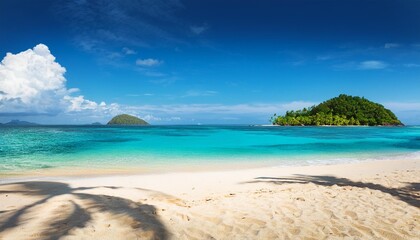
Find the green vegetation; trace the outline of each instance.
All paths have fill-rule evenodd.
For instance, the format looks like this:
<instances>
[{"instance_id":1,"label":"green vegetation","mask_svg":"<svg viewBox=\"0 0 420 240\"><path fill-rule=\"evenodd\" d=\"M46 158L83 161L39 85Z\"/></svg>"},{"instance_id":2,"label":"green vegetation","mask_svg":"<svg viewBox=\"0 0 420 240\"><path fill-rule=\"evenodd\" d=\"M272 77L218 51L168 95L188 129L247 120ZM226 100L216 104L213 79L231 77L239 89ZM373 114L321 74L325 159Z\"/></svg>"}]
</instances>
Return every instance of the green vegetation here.
<instances>
[{"instance_id":1,"label":"green vegetation","mask_svg":"<svg viewBox=\"0 0 420 240\"><path fill-rule=\"evenodd\" d=\"M126 114L120 114L122 115L118 115L111 119L107 124L108 125L149 125L147 122L137 117Z\"/></svg>"},{"instance_id":2,"label":"green vegetation","mask_svg":"<svg viewBox=\"0 0 420 240\"><path fill-rule=\"evenodd\" d=\"M367 125L371 126L384 125L403 125L391 111L380 104L372 102L364 98L350 96L343 94L339 95L339 96L326 101L318 105L295 111L287 111L284 116L277 116L275 113L271 120L272 124L276 125L289 126L313 125L317 126L324 125Z\"/></svg>"}]
</instances>

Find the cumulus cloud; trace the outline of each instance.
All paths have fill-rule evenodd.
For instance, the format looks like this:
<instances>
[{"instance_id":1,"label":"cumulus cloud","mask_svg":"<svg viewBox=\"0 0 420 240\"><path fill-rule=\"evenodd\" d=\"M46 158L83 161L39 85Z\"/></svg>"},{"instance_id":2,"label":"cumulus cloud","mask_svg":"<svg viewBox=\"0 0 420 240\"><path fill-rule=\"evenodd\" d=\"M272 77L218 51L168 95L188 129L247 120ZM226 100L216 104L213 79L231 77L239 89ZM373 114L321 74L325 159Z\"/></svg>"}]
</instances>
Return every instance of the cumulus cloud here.
<instances>
[{"instance_id":1,"label":"cumulus cloud","mask_svg":"<svg viewBox=\"0 0 420 240\"><path fill-rule=\"evenodd\" d=\"M50 54L49 50L45 45L39 44L33 48L15 55L10 53L9 52L0 64L0 90L5 93L0 99L2 101L15 99L14 100L22 102L24 104L29 104L36 100L48 101L51 96L50 95L66 93L66 89L64 89L65 80L64 76L65 68L55 62L55 57Z\"/></svg>"},{"instance_id":2,"label":"cumulus cloud","mask_svg":"<svg viewBox=\"0 0 420 240\"><path fill-rule=\"evenodd\" d=\"M20 117L27 116L32 118L26 120L38 119L44 115L53 115L55 119L62 119L61 122L84 123L91 120L100 121L105 121L115 114L125 113L140 116L151 122L172 123L180 121L184 122L201 121L211 116L208 122L216 122L223 118L240 119L248 121L246 116L256 116L260 119L266 119L274 113L280 113L290 109L295 109L314 105L310 102L273 103L225 105L223 104L180 104L158 105L144 105L132 106L113 103L97 102L87 99L79 93L79 89L66 87L65 68L58 63L46 45L40 44L33 48L16 54L8 53L0 63L0 117L6 118L18 116ZM207 95L216 95L216 91L190 91L188 96ZM145 96L153 95L145 92Z\"/></svg>"},{"instance_id":3,"label":"cumulus cloud","mask_svg":"<svg viewBox=\"0 0 420 240\"><path fill-rule=\"evenodd\" d=\"M64 112L79 112L84 110L99 111L108 111L111 109L115 109L115 105L109 106L103 102L98 105L96 102L85 99L83 95L75 96L72 95L80 90L75 88L69 89L66 86L66 79L64 76L66 69L59 64L46 45L39 44L33 48L16 54L7 53L0 64L0 115L41 115L39 114L53 115Z\"/></svg>"},{"instance_id":4,"label":"cumulus cloud","mask_svg":"<svg viewBox=\"0 0 420 240\"><path fill-rule=\"evenodd\" d=\"M151 67L161 65L163 62L159 60L150 58L146 59L137 59L136 61L136 65L144 67Z\"/></svg>"},{"instance_id":5,"label":"cumulus cloud","mask_svg":"<svg viewBox=\"0 0 420 240\"><path fill-rule=\"evenodd\" d=\"M369 61L364 61L359 64L359 68L365 70L370 70L383 69L388 67L388 64L382 61L371 60Z\"/></svg>"}]
</instances>

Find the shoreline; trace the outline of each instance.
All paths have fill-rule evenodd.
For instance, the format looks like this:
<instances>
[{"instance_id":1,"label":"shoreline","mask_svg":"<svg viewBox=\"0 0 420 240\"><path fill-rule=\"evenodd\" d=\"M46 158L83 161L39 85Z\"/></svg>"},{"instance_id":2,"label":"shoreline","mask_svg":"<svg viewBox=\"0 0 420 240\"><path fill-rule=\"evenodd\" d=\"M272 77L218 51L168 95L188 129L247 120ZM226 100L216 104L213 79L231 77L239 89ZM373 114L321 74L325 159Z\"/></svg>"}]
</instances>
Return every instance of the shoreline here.
<instances>
[{"instance_id":1,"label":"shoreline","mask_svg":"<svg viewBox=\"0 0 420 240\"><path fill-rule=\"evenodd\" d=\"M199 169L193 168L180 171L162 172L144 172L140 173L136 170L130 171L104 173L102 169L98 172L93 172L88 169L84 169L85 172L70 174L59 174L59 171L53 175L36 175L6 178L2 178L0 182L0 186L10 184L29 181L40 181L44 180L68 182L68 183L77 182L83 183L100 181L110 183L124 179L125 181L135 179L158 183L147 187L154 188L162 188L171 192L173 183L177 182L180 186L190 182L188 179L195 179L198 181L205 179L223 178L225 181L229 178L231 186L238 182L260 177L264 175L276 175L286 177L297 175L325 175L338 176L346 178L359 180L365 177L372 177L376 174L388 174L394 171L417 170L420 172L420 159L406 159L404 160L374 160L345 163L315 165L293 166L259 166L255 167L249 166L240 168L230 169L226 168L227 164L217 168ZM171 185L168 189L168 184L164 184L160 179L170 179ZM184 184L179 180L185 180Z\"/></svg>"},{"instance_id":2,"label":"shoreline","mask_svg":"<svg viewBox=\"0 0 420 240\"><path fill-rule=\"evenodd\" d=\"M72 177L58 176L8 180L0 186L0 239L36 239L42 237L73 239L101 239L105 238L122 239L211 239L250 238L254 239L343 238L418 239L420 235L420 197L418 184L420 180L420 159L412 160L386 160L332 165L272 167L232 170L221 170L198 172L180 172L145 174Z\"/></svg>"},{"instance_id":3,"label":"shoreline","mask_svg":"<svg viewBox=\"0 0 420 240\"><path fill-rule=\"evenodd\" d=\"M273 169L271 168L282 169L289 168L293 169L328 166L335 166L359 164L367 164L400 161L420 161L420 157L417 155L411 158L400 158L406 155L397 155L388 158L384 157L361 159L344 158L339 162L333 162L334 158L324 162L312 162L308 159L304 160L281 162L274 159L268 159L261 162L257 162L253 160L237 162L232 161L224 162L209 162L201 163L197 162L191 163L173 163L169 166L148 165L144 167L137 166L115 167L112 166L104 168L95 167L91 168L85 167L64 167L30 170L19 172L0 173L0 185L4 182L22 181L30 179L45 178L75 178L80 177L84 178L95 177L120 176L135 176L186 173L205 173L209 172L240 171L263 169Z\"/></svg>"}]
</instances>

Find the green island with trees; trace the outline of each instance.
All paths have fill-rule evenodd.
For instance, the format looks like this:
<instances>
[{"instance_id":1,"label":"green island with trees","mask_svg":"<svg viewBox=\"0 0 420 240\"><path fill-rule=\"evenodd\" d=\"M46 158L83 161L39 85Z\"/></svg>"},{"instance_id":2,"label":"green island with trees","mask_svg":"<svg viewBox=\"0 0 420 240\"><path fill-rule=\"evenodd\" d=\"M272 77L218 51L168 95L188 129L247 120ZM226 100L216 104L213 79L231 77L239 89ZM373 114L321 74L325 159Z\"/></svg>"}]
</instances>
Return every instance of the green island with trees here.
<instances>
[{"instance_id":1,"label":"green island with trees","mask_svg":"<svg viewBox=\"0 0 420 240\"><path fill-rule=\"evenodd\" d=\"M126 114L122 114L114 117L106 124L109 125L149 125L147 122L139 118Z\"/></svg>"},{"instance_id":2,"label":"green island with trees","mask_svg":"<svg viewBox=\"0 0 420 240\"><path fill-rule=\"evenodd\" d=\"M352 125L355 126L359 125L376 126L401 126L403 125L393 112L381 105L368 100L362 97L352 96L342 94L337 97L333 98L311 107L295 111L287 111L284 116L278 116L275 114L271 119L272 125L291 126L321 126L325 125L346 126Z\"/></svg>"}]
</instances>

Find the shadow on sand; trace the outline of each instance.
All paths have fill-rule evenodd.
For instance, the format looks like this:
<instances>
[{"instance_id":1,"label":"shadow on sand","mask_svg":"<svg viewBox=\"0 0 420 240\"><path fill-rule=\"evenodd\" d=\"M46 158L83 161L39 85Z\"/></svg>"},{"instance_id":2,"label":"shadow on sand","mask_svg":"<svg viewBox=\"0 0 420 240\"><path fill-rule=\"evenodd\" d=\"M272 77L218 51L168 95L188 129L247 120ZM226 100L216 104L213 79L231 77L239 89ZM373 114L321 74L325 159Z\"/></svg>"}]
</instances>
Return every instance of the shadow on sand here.
<instances>
[{"instance_id":1,"label":"shadow on sand","mask_svg":"<svg viewBox=\"0 0 420 240\"><path fill-rule=\"evenodd\" d=\"M74 199L68 201L71 209L68 214L62 214L66 211L60 211L54 219L48 220L44 225L38 239L57 239L63 236L69 235L70 231L77 228L84 228L92 218L92 214L100 212L119 217L123 216L129 219L129 224L132 229L147 234L147 238L154 239L168 239L168 233L165 227L156 216L156 208L151 205L144 204L127 199L113 196L82 193L80 191L98 188L103 188L118 189L119 187L106 186L96 187L89 187L71 188L68 184L57 182L36 181L32 182L23 182L4 185L0 185L0 194L17 194L40 197L41 199L16 210L3 212L0 219L0 234L5 231L17 228L22 224L30 220L30 217L23 217L36 207L40 207L52 198L65 195L69 195ZM14 190L1 190L1 188L12 186ZM79 205L79 201L88 204Z\"/></svg>"},{"instance_id":2,"label":"shadow on sand","mask_svg":"<svg viewBox=\"0 0 420 240\"><path fill-rule=\"evenodd\" d=\"M377 190L391 195L404 202L416 207L420 207L420 183L407 183L405 187L401 188L389 188L379 184L370 183L353 181L346 178L339 178L332 176L325 176L303 175L295 175L292 177L259 177L252 181L246 182L244 183L268 183L281 185L282 184L289 184L293 183L302 184L312 183L323 186L331 186L336 185L342 187L348 186L351 187L364 188L368 188L372 190Z\"/></svg>"}]
</instances>

